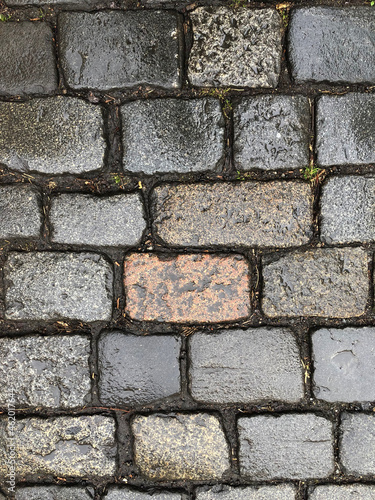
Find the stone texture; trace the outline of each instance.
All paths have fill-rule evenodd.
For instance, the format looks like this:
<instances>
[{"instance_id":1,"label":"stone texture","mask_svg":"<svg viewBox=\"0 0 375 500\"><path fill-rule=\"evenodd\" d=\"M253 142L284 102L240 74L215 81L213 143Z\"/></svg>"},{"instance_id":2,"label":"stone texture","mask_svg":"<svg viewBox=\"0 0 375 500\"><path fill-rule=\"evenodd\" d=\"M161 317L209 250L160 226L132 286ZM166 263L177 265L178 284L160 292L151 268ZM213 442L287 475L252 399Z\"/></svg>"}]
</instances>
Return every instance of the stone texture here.
<instances>
[{"instance_id":1,"label":"stone texture","mask_svg":"<svg viewBox=\"0 0 375 500\"><path fill-rule=\"evenodd\" d=\"M337 248L333 249L315 249L302 252L295 252L281 257L277 260L263 266L263 277L264 285L262 305L264 313L269 317L282 316L313 316L347 318L354 316L359 316L365 313L369 290L368 269L368 258L366 250L359 248Z\"/></svg>"},{"instance_id":2,"label":"stone texture","mask_svg":"<svg viewBox=\"0 0 375 500\"><path fill-rule=\"evenodd\" d=\"M85 488L79 487L50 486L49 486L37 486L33 487L16 488L16 493L15 500L91 500L93 498Z\"/></svg>"},{"instance_id":3,"label":"stone texture","mask_svg":"<svg viewBox=\"0 0 375 500\"><path fill-rule=\"evenodd\" d=\"M233 487L220 485L216 485L210 489L203 488L197 489L196 500L295 500L296 494L295 486L283 484L284 485L270 486L248 487Z\"/></svg>"},{"instance_id":4,"label":"stone texture","mask_svg":"<svg viewBox=\"0 0 375 500\"><path fill-rule=\"evenodd\" d=\"M375 475L375 415L363 414L353 414L347 413L342 415L341 424L340 458L346 474L357 476Z\"/></svg>"},{"instance_id":5,"label":"stone texture","mask_svg":"<svg viewBox=\"0 0 375 500\"><path fill-rule=\"evenodd\" d=\"M194 171L201 171L212 170L220 164L224 154L224 121L219 100L211 98L203 99L182 100L171 98L128 102L121 107L124 154L123 166L125 170L133 172L144 172L149 175L158 172L173 172L184 173Z\"/></svg>"},{"instance_id":6,"label":"stone texture","mask_svg":"<svg viewBox=\"0 0 375 500\"><path fill-rule=\"evenodd\" d=\"M269 95L243 98L233 107L234 119L234 153L235 165L237 169L246 170L256 168L268 170L281 169L303 168L309 164L310 119L310 106L308 98L303 96Z\"/></svg>"},{"instance_id":7,"label":"stone texture","mask_svg":"<svg viewBox=\"0 0 375 500\"><path fill-rule=\"evenodd\" d=\"M64 12L59 15L58 23L59 29L59 45L62 69L68 86L75 89L89 88L106 90L136 86L146 84L172 89L180 87L180 38L178 13L171 11L103 11L94 13L80 12Z\"/></svg>"},{"instance_id":8,"label":"stone texture","mask_svg":"<svg viewBox=\"0 0 375 500\"><path fill-rule=\"evenodd\" d=\"M223 430L218 419L210 414L184 414L136 416L132 423L132 427L134 438L134 452L136 462L142 474L153 480L208 480L219 479L229 468L229 451Z\"/></svg>"},{"instance_id":9,"label":"stone texture","mask_svg":"<svg viewBox=\"0 0 375 500\"><path fill-rule=\"evenodd\" d=\"M11 252L4 268L4 277L6 281L6 318L10 320L55 320L65 318L90 322L102 320L107 321L111 319L112 305L112 290L113 272L110 264L100 255L89 253L75 253L41 252L25 253Z\"/></svg>"},{"instance_id":10,"label":"stone texture","mask_svg":"<svg viewBox=\"0 0 375 500\"><path fill-rule=\"evenodd\" d=\"M238 424L240 447L239 455L241 475L255 480L322 478L330 475L334 469L332 423L324 418L311 414L288 414L277 417L269 416L243 417L239 419Z\"/></svg>"},{"instance_id":11,"label":"stone texture","mask_svg":"<svg viewBox=\"0 0 375 500\"><path fill-rule=\"evenodd\" d=\"M126 488L110 488L108 494L103 497L104 500L181 500L182 498L181 494L177 493L163 492L158 492L150 494L145 492L137 491Z\"/></svg>"},{"instance_id":12,"label":"stone texture","mask_svg":"<svg viewBox=\"0 0 375 500\"><path fill-rule=\"evenodd\" d=\"M291 332L285 329L277 328L260 328L245 330L228 330L216 333L197 333L190 337L190 387L193 398L197 400L212 403L224 403L235 402L248 403L260 400L280 400L292 403L300 400L304 395L302 372L299 349L297 344Z\"/></svg>"},{"instance_id":13,"label":"stone texture","mask_svg":"<svg viewBox=\"0 0 375 500\"><path fill-rule=\"evenodd\" d=\"M131 405L150 403L154 401L180 392L180 377L179 360L181 343L178 337L157 335L151 336L143 336L125 335L120 332L105 333L100 339L98 348L100 377L99 382L99 389L101 402L109 406L122 404Z\"/></svg>"},{"instance_id":14,"label":"stone texture","mask_svg":"<svg viewBox=\"0 0 375 500\"><path fill-rule=\"evenodd\" d=\"M242 8L234 9L223 7L199 7L190 14L193 31L193 44L188 63L188 75L191 85L207 87L224 86L271 87L277 86L280 71L281 51L281 24L280 17L276 10L271 8L263 9L252 9Z\"/></svg>"},{"instance_id":15,"label":"stone texture","mask_svg":"<svg viewBox=\"0 0 375 500\"><path fill-rule=\"evenodd\" d=\"M225 256L210 254L147 254L132 254L125 259L125 273L124 282L126 298L126 314L132 319L144 321L154 321L178 323L207 323L229 321L234 321L249 316L250 312L249 287L249 270L247 261L240 255Z\"/></svg>"},{"instance_id":16,"label":"stone texture","mask_svg":"<svg viewBox=\"0 0 375 500\"><path fill-rule=\"evenodd\" d=\"M369 6L361 6L359 7L317 7L293 9L289 25L289 59L294 80L298 83L307 82L358 83L375 82L375 54L373 48L375 41L375 11Z\"/></svg>"},{"instance_id":17,"label":"stone texture","mask_svg":"<svg viewBox=\"0 0 375 500\"><path fill-rule=\"evenodd\" d=\"M52 199L49 218L52 225L52 242L80 245L105 246L134 246L140 243L146 224L143 205L139 194L126 194L107 197L100 197L82 194L61 194Z\"/></svg>"},{"instance_id":18,"label":"stone texture","mask_svg":"<svg viewBox=\"0 0 375 500\"><path fill-rule=\"evenodd\" d=\"M103 135L103 121L101 108L87 103L80 99L65 97L53 97L55 98L37 99L22 103L14 102L0 102L0 128L2 132L0 139L0 163L6 164L9 168L24 172L35 172L56 175L65 173L76 174L98 170L103 166L105 150L105 141Z\"/></svg>"},{"instance_id":19,"label":"stone texture","mask_svg":"<svg viewBox=\"0 0 375 500\"><path fill-rule=\"evenodd\" d=\"M48 94L52 94L58 86L52 31L47 23L25 22L0 22L0 95Z\"/></svg>"},{"instance_id":20,"label":"stone texture","mask_svg":"<svg viewBox=\"0 0 375 500\"><path fill-rule=\"evenodd\" d=\"M234 247L253 246L286 247L302 245L308 243L312 234L312 193L308 184L299 182L277 182L224 182L212 184L203 183L197 184L161 185L154 190L152 198L153 226L154 234L167 244L176 247L196 247L227 246Z\"/></svg>"},{"instance_id":21,"label":"stone texture","mask_svg":"<svg viewBox=\"0 0 375 500\"><path fill-rule=\"evenodd\" d=\"M368 485L354 484L352 485L321 485L310 491L309 500L375 500L375 487Z\"/></svg>"}]
</instances>

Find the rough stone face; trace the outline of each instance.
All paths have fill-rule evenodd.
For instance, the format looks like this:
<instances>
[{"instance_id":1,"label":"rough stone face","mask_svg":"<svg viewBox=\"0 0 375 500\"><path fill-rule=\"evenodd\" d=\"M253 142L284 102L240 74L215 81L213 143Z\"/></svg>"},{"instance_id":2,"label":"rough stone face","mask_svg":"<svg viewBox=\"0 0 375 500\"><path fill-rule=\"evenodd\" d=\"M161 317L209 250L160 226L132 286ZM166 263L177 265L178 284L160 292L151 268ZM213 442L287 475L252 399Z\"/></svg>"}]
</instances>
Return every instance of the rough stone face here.
<instances>
[{"instance_id":1,"label":"rough stone face","mask_svg":"<svg viewBox=\"0 0 375 500\"><path fill-rule=\"evenodd\" d=\"M346 473L352 475L356 476L375 475L375 415L361 414L353 414L347 413L342 415L341 429L340 458Z\"/></svg>"},{"instance_id":2,"label":"rough stone face","mask_svg":"<svg viewBox=\"0 0 375 500\"><path fill-rule=\"evenodd\" d=\"M190 13L193 31L193 44L188 63L188 76L192 85L208 87L223 86L276 87L278 82L282 49L281 44L281 24L280 17L276 10L271 8L263 9L255 9L239 8L235 10L224 7L200 7Z\"/></svg>"},{"instance_id":3,"label":"rough stone face","mask_svg":"<svg viewBox=\"0 0 375 500\"><path fill-rule=\"evenodd\" d=\"M112 305L112 290L113 272L111 266L102 256L90 253L72 253L44 252L25 253L11 252L4 268L4 276L6 284L6 318L10 320L53 320L67 318L89 322L102 320L107 321L111 319Z\"/></svg>"},{"instance_id":4,"label":"rough stone face","mask_svg":"<svg viewBox=\"0 0 375 500\"><path fill-rule=\"evenodd\" d=\"M263 275L264 285L262 305L265 314L270 317L281 316L311 316L347 318L364 314L367 302L369 289L368 274L368 259L366 250L359 248L336 248L334 249L317 249L291 253L263 266Z\"/></svg>"},{"instance_id":5,"label":"rough stone face","mask_svg":"<svg viewBox=\"0 0 375 500\"><path fill-rule=\"evenodd\" d=\"M53 93L58 86L57 75L53 44L53 33L47 23L25 22L0 22L0 95L48 94Z\"/></svg>"},{"instance_id":6,"label":"rough stone face","mask_svg":"<svg viewBox=\"0 0 375 500\"><path fill-rule=\"evenodd\" d=\"M229 468L229 451L223 430L218 419L210 414L192 414L194 415L184 414L140 416L135 417L132 423L133 434L135 439L134 446L135 460L142 474L153 480L208 480L219 479Z\"/></svg>"},{"instance_id":7,"label":"rough stone face","mask_svg":"<svg viewBox=\"0 0 375 500\"><path fill-rule=\"evenodd\" d=\"M375 82L375 54L373 50L373 45L375 41L375 13L370 6L362 7L317 7L294 9L291 14L291 19L289 25L289 57L293 78L297 83L308 82L356 83Z\"/></svg>"},{"instance_id":8,"label":"rough stone face","mask_svg":"<svg viewBox=\"0 0 375 500\"><path fill-rule=\"evenodd\" d=\"M182 100L170 98L128 102L121 107L124 154L123 166L125 170L133 172L144 172L149 175L158 172L184 172L212 170L221 162L224 152L224 121L219 100L211 98L205 99Z\"/></svg>"},{"instance_id":9,"label":"rough stone face","mask_svg":"<svg viewBox=\"0 0 375 500\"><path fill-rule=\"evenodd\" d=\"M236 168L243 170L248 170L252 168L258 168L267 170L301 168L309 164L310 118L310 107L309 100L302 96L279 96L265 95L245 98L234 105L234 156Z\"/></svg>"},{"instance_id":10,"label":"rough stone face","mask_svg":"<svg viewBox=\"0 0 375 500\"><path fill-rule=\"evenodd\" d=\"M177 247L238 246L259 246L282 247L296 246L308 243L312 233L312 195L310 187L306 183L294 182L262 182L231 182L170 185L157 186L152 195L153 228L155 235L169 245Z\"/></svg>"},{"instance_id":11,"label":"rough stone face","mask_svg":"<svg viewBox=\"0 0 375 500\"><path fill-rule=\"evenodd\" d=\"M282 484L284 485L271 486L249 487L233 487L220 485L216 485L210 489L201 488L197 490L196 497L197 500L295 500L296 490L292 485Z\"/></svg>"},{"instance_id":12,"label":"rough stone face","mask_svg":"<svg viewBox=\"0 0 375 500\"><path fill-rule=\"evenodd\" d=\"M255 480L324 478L333 472L334 466L332 425L330 421L312 414L287 414L279 417L269 416L243 417L239 419L238 424L240 447L239 455L241 475Z\"/></svg>"},{"instance_id":13,"label":"rough stone face","mask_svg":"<svg viewBox=\"0 0 375 500\"><path fill-rule=\"evenodd\" d=\"M304 396L301 361L298 346L291 332L285 329L274 328L270 329L261 328L245 330L229 330L217 333L197 333L190 337L190 385L193 398L197 400L213 403L220 403L237 402L248 403L260 400L281 400L291 402L299 401Z\"/></svg>"},{"instance_id":14,"label":"rough stone face","mask_svg":"<svg viewBox=\"0 0 375 500\"><path fill-rule=\"evenodd\" d=\"M156 493L151 494L149 493L131 490L127 488L110 488L108 494L103 497L103 499L108 500L182 500L181 494L168 492Z\"/></svg>"},{"instance_id":15,"label":"rough stone face","mask_svg":"<svg viewBox=\"0 0 375 500\"><path fill-rule=\"evenodd\" d=\"M146 224L142 202L138 194L128 194L105 197L100 197L82 194L62 194L52 199L50 214L50 219L52 226L52 241L67 244L102 246L134 246L140 243Z\"/></svg>"},{"instance_id":16,"label":"rough stone face","mask_svg":"<svg viewBox=\"0 0 375 500\"><path fill-rule=\"evenodd\" d=\"M334 485L321 485L316 487L310 492L309 497L310 500L375 500L375 487L373 486L357 484L352 485L342 485L338 486Z\"/></svg>"},{"instance_id":17,"label":"rough stone face","mask_svg":"<svg viewBox=\"0 0 375 500\"><path fill-rule=\"evenodd\" d=\"M85 488L75 487L51 486L42 486L40 487L36 486L32 487L17 488L15 499L18 500L92 500L92 497Z\"/></svg>"},{"instance_id":18,"label":"rough stone face","mask_svg":"<svg viewBox=\"0 0 375 500\"><path fill-rule=\"evenodd\" d=\"M180 87L180 38L178 13L171 11L103 11L94 13L80 12L64 12L59 15L58 23L59 29L59 45L61 57L61 64L66 82L71 88L78 89L90 88L103 90L130 87L146 84L172 89Z\"/></svg>"},{"instance_id":19,"label":"rough stone face","mask_svg":"<svg viewBox=\"0 0 375 500\"><path fill-rule=\"evenodd\" d=\"M132 254L125 259L125 273L124 282L126 298L126 314L131 318L136 320L181 323L204 323L228 321L233 321L246 317L250 314L249 285L249 274L247 261L240 255L223 256L211 254L201 254L161 255L146 253L144 254Z\"/></svg>"},{"instance_id":20,"label":"rough stone face","mask_svg":"<svg viewBox=\"0 0 375 500\"><path fill-rule=\"evenodd\" d=\"M180 392L180 371L179 367L180 345L180 339L172 336L143 336L125 335L120 332L108 333L101 337L98 348L99 358L99 370L100 374L99 385L100 399L103 404L112 405L126 404L130 405L145 404Z\"/></svg>"},{"instance_id":21,"label":"rough stone face","mask_svg":"<svg viewBox=\"0 0 375 500\"><path fill-rule=\"evenodd\" d=\"M35 99L24 103L12 102L0 102L0 128L3 132L0 136L0 162L15 170L27 172L36 172L55 175L66 173L75 174L93 171L101 168L103 164L105 151L105 141L103 135L103 121L101 108L87 103L82 100L68 97L55 97L43 99Z\"/></svg>"}]
</instances>

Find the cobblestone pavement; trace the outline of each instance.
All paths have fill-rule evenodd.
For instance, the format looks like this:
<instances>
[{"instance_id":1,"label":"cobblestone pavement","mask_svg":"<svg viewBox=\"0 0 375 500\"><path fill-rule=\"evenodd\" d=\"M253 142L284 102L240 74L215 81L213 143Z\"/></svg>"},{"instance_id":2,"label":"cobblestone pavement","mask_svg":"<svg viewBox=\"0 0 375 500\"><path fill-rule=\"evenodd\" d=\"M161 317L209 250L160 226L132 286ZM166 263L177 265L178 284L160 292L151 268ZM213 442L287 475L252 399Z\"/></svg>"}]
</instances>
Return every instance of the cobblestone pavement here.
<instances>
[{"instance_id":1,"label":"cobblestone pavement","mask_svg":"<svg viewBox=\"0 0 375 500\"><path fill-rule=\"evenodd\" d=\"M227 1L139 0L55 0L46 5L43 0L0 1L0 499L35 500L375 500L375 313L373 296L375 235L375 7L361 0L292 3Z\"/></svg>"}]
</instances>

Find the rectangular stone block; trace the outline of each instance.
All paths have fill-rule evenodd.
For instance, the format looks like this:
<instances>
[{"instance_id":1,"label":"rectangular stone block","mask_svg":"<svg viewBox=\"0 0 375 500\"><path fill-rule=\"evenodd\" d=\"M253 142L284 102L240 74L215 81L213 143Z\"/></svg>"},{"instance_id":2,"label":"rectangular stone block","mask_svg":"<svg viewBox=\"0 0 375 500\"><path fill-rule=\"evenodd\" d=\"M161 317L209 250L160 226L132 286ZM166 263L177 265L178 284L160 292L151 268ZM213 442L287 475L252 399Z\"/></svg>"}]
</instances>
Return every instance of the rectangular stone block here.
<instances>
[{"instance_id":1,"label":"rectangular stone block","mask_svg":"<svg viewBox=\"0 0 375 500\"><path fill-rule=\"evenodd\" d=\"M28 185L4 185L0 187L0 239L25 238L37 238L40 236L43 219L42 218L40 194L36 189Z\"/></svg>"},{"instance_id":2,"label":"rectangular stone block","mask_svg":"<svg viewBox=\"0 0 375 500\"><path fill-rule=\"evenodd\" d=\"M352 484L354 485L320 485L310 490L309 496L309 500L356 500L354 499L363 500L375 500L375 487L370 485Z\"/></svg>"},{"instance_id":3,"label":"rectangular stone block","mask_svg":"<svg viewBox=\"0 0 375 500\"><path fill-rule=\"evenodd\" d=\"M375 474L375 415L371 414L357 413L346 413L342 415L340 430L341 437L339 449L340 449L340 459L344 469L345 473L354 476L362 477L367 475L372 476Z\"/></svg>"},{"instance_id":4,"label":"rectangular stone block","mask_svg":"<svg viewBox=\"0 0 375 500\"><path fill-rule=\"evenodd\" d=\"M140 491L132 490L128 488L116 488L114 487L109 489L108 494L104 495L103 500L182 500L182 496L178 493L167 492L151 492L151 493Z\"/></svg>"},{"instance_id":5,"label":"rectangular stone block","mask_svg":"<svg viewBox=\"0 0 375 500\"><path fill-rule=\"evenodd\" d=\"M212 254L146 254L131 254L125 258L125 267L124 284L126 297L126 305L125 312L130 318L141 321L154 321L176 323L207 323L229 321L235 321L250 315L249 272L248 262L240 255L223 256Z\"/></svg>"},{"instance_id":6,"label":"rectangular stone block","mask_svg":"<svg viewBox=\"0 0 375 500\"><path fill-rule=\"evenodd\" d=\"M286 484L274 486L240 487L232 487L224 485L216 485L210 489L204 488L199 488L196 492L196 500L295 500L296 496L296 490L294 486Z\"/></svg>"},{"instance_id":7,"label":"rectangular stone block","mask_svg":"<svg viewBox=\"0 0 375 500\"><path fill-rule=\"evenodd\" d=\"M92 495L88 492L86 488L81 487L49 486L32 486L28 487L16 488L16 493L15 500L92 500Z\"/></svg>"}]
</instances>

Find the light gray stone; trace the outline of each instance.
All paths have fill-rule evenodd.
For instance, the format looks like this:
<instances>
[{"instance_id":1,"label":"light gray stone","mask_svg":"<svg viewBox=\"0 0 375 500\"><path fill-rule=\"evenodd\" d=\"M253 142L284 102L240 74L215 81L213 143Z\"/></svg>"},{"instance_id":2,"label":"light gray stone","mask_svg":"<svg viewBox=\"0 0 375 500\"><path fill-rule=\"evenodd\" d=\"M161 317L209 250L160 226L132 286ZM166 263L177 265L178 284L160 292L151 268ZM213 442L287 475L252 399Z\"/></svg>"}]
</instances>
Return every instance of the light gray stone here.
<instances>
[{"instance_id":1,"label":"light gray stone","mask_svg":"<svg viewBox=\"0 0 375 500\"><path fill-rule=\"evenodd\" d=\"M132 490L128 488L110 488L109 493L102 498L108 500L181 500L181 494L177 493L164 492L158 493L150 493Z\"/></svg>"},{"instance_id":2,"label":"light gray stone","mask_svg":"<svg viewBox=\"0 0 375 500\"><path fill-rule=\"evenodd\" d=\"M341 424L340 458L346 474L360 477L368 475L374 476L375 472L375 415L357 413L357 414L347 413L342 415Z\"/></svg>"},{"instance_id":3,"label":"light gray stone","mask_svg":"<svg viewBox=\"0 0 375 500\"><path fill-rule=\"evenodd\" d=\"M248 487L233 487L220 485L216 485L210 489L202 488L197 489L196 500L295 500L296 496L296 489L293 485L282 484L284 485L270 486Z\"/></svg>"},{"instance_id":4,"label":"light gray stone","mask_svg":"<svg viewBox=\"0 0 375 500\"><path fill-rule=\"evenodd\" d=\"M355 484L351 485L319 485L309 492L309 500L375 500L375 487L368 485Z\"/></svg>"},{"instance_id":5,"label":"light gray stone","mask_svg":"<svg viewBox=\"0 0 375 500\"><path fill-rule=\"evenodd\" d=\"M92 497L85 488L77 487L51 486L35 486L31 487L17 488L15 499L18 500L92 500Z\"/></svg>"},{"instance_id":6,"label":"light gray stone","mask_svg":"<svg viewBox=\"0 0 375 500\"><path fill-rule=\"evenodd\" d=\"M15 238L39 238L43 220L42 218L40 196L39 191L28 185L5 185L0 187L0 238L6 239Z\"/></svg>"}]
</instances>

